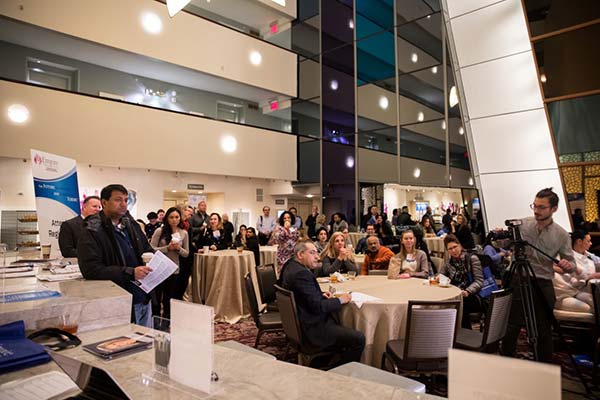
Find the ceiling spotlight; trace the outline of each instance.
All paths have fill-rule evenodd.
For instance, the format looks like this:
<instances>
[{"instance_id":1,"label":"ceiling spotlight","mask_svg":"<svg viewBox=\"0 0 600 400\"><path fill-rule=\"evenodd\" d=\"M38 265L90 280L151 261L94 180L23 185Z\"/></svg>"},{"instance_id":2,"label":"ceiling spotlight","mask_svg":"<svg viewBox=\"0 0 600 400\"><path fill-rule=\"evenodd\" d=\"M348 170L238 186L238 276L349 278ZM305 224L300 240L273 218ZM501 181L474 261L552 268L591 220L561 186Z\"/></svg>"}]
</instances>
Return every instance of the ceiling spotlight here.
<instances>
[{"instance_id":1,"label":"ceiling spotlight","mask_svg":"<svg viewBox=\"0 0 600 400\"><path fill-rule=\"evenodd\" d=\"M173 17L187 5L190 1L191 0L166 0L168 12L170 17Z\"/></svg>"},{"instance_id":2,"label":"ceiling spotlight","mask_svg":"<svg viewBox=\"0 0 600 400\"><path fill-rule=\"evenodd\" d=\"M464 135L464 129L461 125L461 128L460 126L458 132L460 135Z\"/></svg>"},{"instance_id":3,"label":"ceiling spotlight","mask_svg":"<svg viewBox=\"0 0 600 400\"><path fill-rule=\"evenodd\" d=\"M411 57L411 61L414 63L417 63L418 61L418 54L416 53L412 53Z\"/></svg>"},{"instance_id":4,"label":"ceiling spotlight","mask_svg":"<svg viewBox=\"0 0 600 400\"><path fill-rule=\"evenodd\" d=\"M329 85L331 90L336 91L338 89L339 85L338 81L334 79L330 81L330 85Z\"/></svg>"},{"instance_id":5,"label":"ceiling spotlight","mask_svg":"<svg viewBox=\"0 0 600 400\"><path fill-rule=\"evenodd\" d=\"M29 110L24 105L18 104L14 104L9 106L7 115L11 121L18 124L22 124L26 122L29 118Z\"/></svg>"},{"instance_id":6,"label":"ceiling spotlight","mask_svg":"<svg viewBox=\"0 0 600 400\"><path fill-rule=\"evenodd\" d=\"M178 191L174 189L170 191L173 193L176 193Z\"/></svg>"},{"instance_id":7,"label":"ceiling spotlight","mask_svg":"<svg viewBox=\"0 0 600 400\"><path fill-rule=\"evenodd\" d=\"M423 112L419 112L417 118L419 122L422 122L424 119L424 114Z\"/></svg>"},{"instance_id":8,"label":"ceiling spotlight","mask_svg":"<svg viewBox=\"0 0 600 400\"><path fill-rule=\"evenodd\" d=\"M431 71L433 74L437 74L438 70L438 68L439 67L435 66L431 68Z\"/></svg>"},{"instance_id":9,"label":"ceiling spotlight","mask_svg":"<svg viewBox=\"0 0 600 400\"><path fill-rule=\"evenodd\" d=\"M389 105L389 101L387 97L383 96L382 95L379 99L378 103L380 108L386 111Z\"/></svg>"},{"instance_id":10,"label":"ceiling spotlight","mask_svg":"<svg viewBox=\"0 0 600 400\"><path fill-rule=\"evenodd\" d=\"M142 25L145 31L149 33L154 35L159 34L162 30L162 21L157 15L153 13L147 12L142 15L141 20Z\"/></svg>"},{"instance_id":11,"label":"ceiling spotlight","mask_svg":"<svg viewBox=\"0 0 600 400\"><path fill-rule=\"evenodd\" d=\"M354 22L351 18L348 22L348 25L349 29L354 29Z\"/></svg>"},{"instance_id":12,"label":"ceiling spotlight","mask_svg":"<svg viewBox=\"0 0 600 400\"><path fill-rule=\"evenodd\" d=\"M473 178L471 176L468 181L468 184L471 186L475 185L474 184Z\"/></svg>"},{"instance_id":13,"label":"ceiling spotlight","mask_svg":"<svg viewBox=\"0 0 600 400\"><path fill-rule=\"evenodd\" d=\"M348 156L346 159L346 166L349 168L353 168L355 164L354 159L352 156Z\"/></svg>"},{"instance_id":14,"label":"ceiling spotlight","mask_svg":"<svg viewBox=\"0 0 600 400\"><path fill-rule=\"evenodd\" d=\"M414 169L413 174L414 178L419 178L421 174L421 172L420 167L419 169L418 167Z\"/></svg>"},{"instance_id":15,"label":"ceiling spotlight","mask_svg":"<svg viewBox=\"0 0 600 400\"><path fill-rule=\"evenodd\" d=\"M306 197L308 198L312 198L315 196L311 194L307 194Z\"/></svg>"},{"instance_id":16,"label":"ceiling spotlight","mask_svg":"<svg viewBox=\"0 0 600 400\"><path fill-rule=\"evenodd\" d=\"M252 64L256 66L260 65L262 61L262 55L257 51L252 51L250 54L249 59Z\"/></svg>"},{"instance_id":17,"label":"ceiling spotlight","mask_svg":"<svg viewBox=\"0 0 600 400\"><path fill-rule=\"evenodd\" d=\"M547 82L547 78L545 74L542 73L540 76L540 79L542 83L546 83Z\"/></svg>"},{"instance_id":18,"label":"ceiling spotlight","mask_svg":"<svg viewBox=\"0 0 600 400\"><path fill-rule=\"evenodd\" d=\"M446 122L444 121L442 121L441 125L441 129L444 130L446 130Z\"/></svg>"},{"instance_id":19,"label":"ceiling spotlight","mask_svg":"<svg viewBox=\"0 0 600 400\"><path fill-rule=\"evenodd\" d=\"M226 153L233 153L236 151L237 147L237 141L234 137L230 136L226 136L221 139L220 146L221 144L221 149Z\"/></svg>"},{"instance_id":20,"label":"ceiling spotlight","mask_svg":"<svg viewBox=\"0 0 600 400\"><path fill-rule=\"evenodd\" d=\"M458 103L458 96L456 86L452 86L450 90L449 97L449 106L452 107L456 106Z\"/></svg>"}]
</instances>

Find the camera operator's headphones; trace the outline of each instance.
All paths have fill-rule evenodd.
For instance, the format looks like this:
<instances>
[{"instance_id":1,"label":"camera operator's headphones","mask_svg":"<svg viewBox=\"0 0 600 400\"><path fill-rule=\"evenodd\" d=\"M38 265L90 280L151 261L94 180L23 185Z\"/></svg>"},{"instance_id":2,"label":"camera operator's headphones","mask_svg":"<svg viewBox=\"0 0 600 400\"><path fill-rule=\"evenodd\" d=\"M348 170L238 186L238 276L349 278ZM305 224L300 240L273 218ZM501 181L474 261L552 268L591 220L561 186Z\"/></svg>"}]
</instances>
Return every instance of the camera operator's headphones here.
<instances>
[{"instance_id":1,"label":"camera operator's headphones","mask_svg":"<svg viewBox=\"0 0 600 400\"><path fill-rule=\"evenodd\" d=\"M38 342L33 339L40 338L46 339L39 342L46 347L54 351L59 351L79 346L81 344L81 340L76 336L70 333L60 329L56 328L47 328L33 333L28 336L28 339ZM59 341L47 343L46 340L47 338L56 339Z\"/></svg>"}]
</instances>

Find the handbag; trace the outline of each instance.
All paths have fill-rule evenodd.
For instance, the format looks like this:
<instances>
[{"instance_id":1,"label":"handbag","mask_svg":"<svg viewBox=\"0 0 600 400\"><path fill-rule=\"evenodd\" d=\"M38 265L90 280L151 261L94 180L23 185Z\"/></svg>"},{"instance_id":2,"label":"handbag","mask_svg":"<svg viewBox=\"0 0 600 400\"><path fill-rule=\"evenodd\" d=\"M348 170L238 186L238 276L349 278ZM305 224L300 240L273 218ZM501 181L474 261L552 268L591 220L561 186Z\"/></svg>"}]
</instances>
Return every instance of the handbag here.
<instances>
[{"instance_id":1,"label":"handbag","mask_svg":"<svg viewBox=\"0 0 600 400\"><path fill-rule=\"evenodd\" d=\"M482 298L486 298L490 296L492 292L499 290L494 275L491 270L489 266L482 266L483 282L480 290L477 294ZM468 253L467 257L469 265L469 270L472 270L471 265L471 253ZM472 273L473 272L469 272L468 275L471 284L474 280ZM479 257L478 254L473 254L475 255Z\"/></svg>"}]
</instances>

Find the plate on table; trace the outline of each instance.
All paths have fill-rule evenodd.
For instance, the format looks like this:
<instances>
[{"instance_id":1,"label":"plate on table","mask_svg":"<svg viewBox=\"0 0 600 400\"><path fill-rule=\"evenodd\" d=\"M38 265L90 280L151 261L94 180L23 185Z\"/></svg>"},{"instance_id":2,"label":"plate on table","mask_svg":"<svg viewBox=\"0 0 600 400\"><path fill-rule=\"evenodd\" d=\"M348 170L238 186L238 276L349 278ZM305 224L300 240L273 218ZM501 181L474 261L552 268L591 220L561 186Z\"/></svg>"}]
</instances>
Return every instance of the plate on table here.
<instances>
[{"instance_id":1,"label":"plate on table","mask_svg":"<svg viewBox=\"0 0 600 400\"><path fill-rule=\"evenodd\" d=\"M452 286L451 284L445 284L447 285L439 284L436 286L443 288L448 288Z\"/></svg>"},{"instance_id":2,"label":"plate on table","mask_svg":"<svg viewBox=\"0 0 600 400\"><path fill-rule=\"evenodd\" d=\"M318 279L317 277L317 282L320 283L328 283L330 282L330 278L326 277L319 277Z\"/></svg>"}]
</instances>

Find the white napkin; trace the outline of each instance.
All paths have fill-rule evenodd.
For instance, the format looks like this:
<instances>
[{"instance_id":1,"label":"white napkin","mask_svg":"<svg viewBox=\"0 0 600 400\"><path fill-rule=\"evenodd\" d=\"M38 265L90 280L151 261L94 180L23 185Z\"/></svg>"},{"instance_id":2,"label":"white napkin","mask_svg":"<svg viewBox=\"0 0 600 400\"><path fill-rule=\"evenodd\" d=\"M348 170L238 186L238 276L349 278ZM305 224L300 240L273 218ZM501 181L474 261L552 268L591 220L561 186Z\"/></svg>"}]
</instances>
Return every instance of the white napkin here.
<instances>
[{"instance_id":1,"label":"white napkin","mask_svg":"<svg viewBox=\"0 0 600 400\"><path fill-rule=\"evenodd\" d=\"M178 244L182 242L182 239L179 232L175 232L177 233L173 233L171 239L171 243Z\"/></svg>"},{"instance_id":2,"label":"white napkin","mask_svg":"<svg viewBox=\"0 0 600 400\"><path fill-rule=\"evenodd\" d=\"M363 303L375 303L384 301L380 298L379 298L362 293L358 292L352 292L352 302L356 304L356 305L359 309L362 307Z\"/></svg>"},{"instance_id":3,"label":"white napkin","mask_svg":"<svg viewBox=\"0 0 600 400\"><path fill-rule=\"evenodd\" d=\"M348 279L344 277L341 273L337 272L334 272L336 273L331 274L336 276L338 282L344 282L348 280Z\"/></svg>"}]
</instances>

